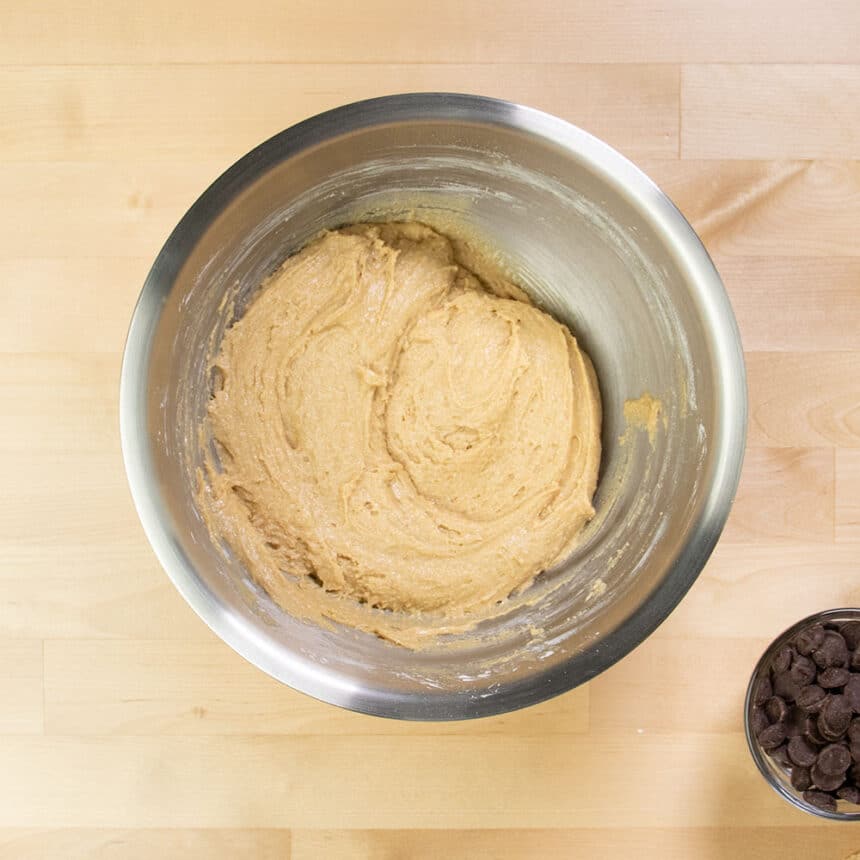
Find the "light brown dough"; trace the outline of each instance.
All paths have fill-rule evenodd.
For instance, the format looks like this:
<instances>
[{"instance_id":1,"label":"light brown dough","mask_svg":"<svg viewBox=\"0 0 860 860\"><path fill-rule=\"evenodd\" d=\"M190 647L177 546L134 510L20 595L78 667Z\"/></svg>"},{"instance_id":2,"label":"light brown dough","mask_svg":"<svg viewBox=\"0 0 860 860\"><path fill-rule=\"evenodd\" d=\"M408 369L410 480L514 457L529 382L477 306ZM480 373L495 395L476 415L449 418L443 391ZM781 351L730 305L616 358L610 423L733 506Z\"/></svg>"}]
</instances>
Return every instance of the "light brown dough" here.
<instances>
[{"instance_id":1,"label":"light brown dough","mask_svg":"<svg viewBox=\"0 0 860 860\"><path fill-rule=\"evenodd\" d=\"M400 613L436 613L455 618L491 607L567 555L590 518L600 456L600 400L592 366L568 329L531 305L518 288L494 277L491 287L459 263L451 241L423 224L359 225L323 235L292 257L265 283L243 317L228 331L214 364L222 383L209 404L210 428L220 451L220 463L208 463L201 499L211 530L224 538L260 582L279 600L278 581L300 575L343 597Z\"/></svg>"}]
</instances>

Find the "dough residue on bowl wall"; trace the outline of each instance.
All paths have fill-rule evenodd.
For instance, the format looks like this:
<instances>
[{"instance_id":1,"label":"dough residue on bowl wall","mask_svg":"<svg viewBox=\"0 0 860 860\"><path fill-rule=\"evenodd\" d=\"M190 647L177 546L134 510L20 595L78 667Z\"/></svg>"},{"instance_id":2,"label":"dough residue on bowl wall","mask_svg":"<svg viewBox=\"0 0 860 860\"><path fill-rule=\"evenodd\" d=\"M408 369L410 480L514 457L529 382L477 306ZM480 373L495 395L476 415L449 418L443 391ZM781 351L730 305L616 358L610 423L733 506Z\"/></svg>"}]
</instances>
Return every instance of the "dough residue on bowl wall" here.
<instances>
[{"instance_id":1,"label":"dough residue on bowl wall","mask_svg":"<svg viewBox=\"0 0 860 860\"><path fill-rule=\"evenodd\" d=\"M665 430L667 425L667 419L662 401L645 392L638 398L625 400L623 408L623 412L626 424L626 429L619 439L620 445L626 445L631 439L631 431L641 430L647 432L649 443L653 448L655 442L658 426L661 421Z\"/></svg>"},{"instance_id":2,"label":"dough residue on bowl wall","mask_svg":"<svg viewBox=\"0 0 860 860\"><path fill-rule=\"evenodd\" d=\"M419 223L360 224L323 234L287 261L264 283L242 318L229 329L212 364L216 385L208 410L207 435L212 439L200 477L199 503L211 532L239 556L250 573L289 613L321 615L405 644L416 644L415 631L452 632L503 611L507 598L567 556L590 518L600 459L600 397L591 362L568 329L531 304L526 295L506 278L486 273L445 235Z\"/></svg>"}]
</instances>

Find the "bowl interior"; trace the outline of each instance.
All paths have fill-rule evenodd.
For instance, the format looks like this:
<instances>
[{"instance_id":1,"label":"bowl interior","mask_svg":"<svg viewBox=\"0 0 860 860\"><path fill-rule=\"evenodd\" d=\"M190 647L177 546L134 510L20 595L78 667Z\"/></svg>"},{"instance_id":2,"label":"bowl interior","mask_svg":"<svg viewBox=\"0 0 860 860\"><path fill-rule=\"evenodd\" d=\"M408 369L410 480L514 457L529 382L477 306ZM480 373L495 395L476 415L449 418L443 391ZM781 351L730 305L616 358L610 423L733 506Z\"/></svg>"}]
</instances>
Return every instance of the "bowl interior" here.
<instances>
[{"instance_id":1,"label":"bowl interior","mask_svg":"<svg viewBox=\"0 0 860 860\"><path fill-rule=\"evenodd\" d=\"M728 510L739 472L745 417L742 365L733 318L710 261L682 218L634 167L588 135L545 115L497 102L477 115L436 105L436 110L366 108L300 125L249 154L202 197L171 237L150 275L132 326L123 379L124 450L136 501L157 553L182 592L219 634L268 673L320 698L367 712L430 719L476 716L532 703L588 679L642 640L681 598L710 553ZM421 220L485 249L550 313L570 325L595 362L603 401L603 461L595 505L599 513L566 563L544 574L499 617L486 620L468 633L419 651L409 651L347 628L319 625L286 613L255 585L239 563L212 542L194 501L200 457L198 434L211 390L206 361L263 278L319 231L358 220ZM660 402L660 415L644 421L645 394Z\"/></svg>"}]
</instances>

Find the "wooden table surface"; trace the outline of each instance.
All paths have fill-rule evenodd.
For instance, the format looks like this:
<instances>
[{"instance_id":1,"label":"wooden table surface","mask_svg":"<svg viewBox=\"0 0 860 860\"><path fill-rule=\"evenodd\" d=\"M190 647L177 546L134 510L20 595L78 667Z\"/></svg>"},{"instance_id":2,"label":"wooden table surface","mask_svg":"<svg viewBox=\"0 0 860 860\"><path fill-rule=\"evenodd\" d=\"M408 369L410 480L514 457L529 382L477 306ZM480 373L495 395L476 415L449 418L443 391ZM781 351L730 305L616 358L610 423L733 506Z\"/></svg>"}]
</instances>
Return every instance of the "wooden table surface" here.
<instances>
[{"instance_id":1,"label":"wooden table surface","mask_svg":"<svg viewBox=\"0 0 860 860\"><path fill-rule=\"evenodd\" d=\"M741 702L751 665L772 636L811 610L860 603L860 11L857 0L653 0L625 3L602 0L435 0L431 3L246 0L128 3L93 0L1 1L0 6L0 404L4 490L0 496L0 843L2 858L580 858L804 858L840 860L860 849L860 826L821 823L781 801L756 773L742 737ZM305 116L359 98L411 89L471 91L529 103L579 124L616 146L659 182L698 229L722 273L740 322L748 366L751 419L742 483L729 525L705 572L671 618L632 655L585 687L527 711L467 724L401 724L347 713L294 693L247 664L211 634L168 583L143 536L126 487L117 429L118 370L128 319L148 267L176 221L211 179L256 143Z\"/></svg>"}]
</instances>

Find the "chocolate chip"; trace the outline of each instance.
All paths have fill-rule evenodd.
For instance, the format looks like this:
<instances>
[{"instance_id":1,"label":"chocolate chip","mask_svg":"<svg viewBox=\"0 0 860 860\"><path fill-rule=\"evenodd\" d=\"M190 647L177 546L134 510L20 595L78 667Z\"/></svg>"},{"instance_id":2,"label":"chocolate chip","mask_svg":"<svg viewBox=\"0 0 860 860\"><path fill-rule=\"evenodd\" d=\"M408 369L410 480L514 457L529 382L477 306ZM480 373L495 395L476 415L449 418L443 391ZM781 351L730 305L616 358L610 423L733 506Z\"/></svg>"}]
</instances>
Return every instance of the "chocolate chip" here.
<instances>
[{"instance_id":1,"label":"chocolate chip","mask_svg":"<svg viewBox=\"0 0 860 860\"><path fill-rule=\"evenodd\" d=\"M817 788L823 791L833 791L841 786L845 780L845 773L833 774L828 774L821 770L817 762L811 769L810 773L814 784Z\"/></svg>"},{"instance_id":2,"label":"chocolate chip","mask_svg":"<svg viewBox=\"0 0 860 860\"><path fill-rule=\"evenodd\" d=\"M789 671L784 671L773 676L773 694L788 701L794 701L800 690L800 688L792 678Z\"/></svg>"},{"instance_id":3,"label":"chocolate chip","mask_svg":"<svg viewBox=\"0 0 860 860\"><path fill-rule=\"evenodd\" d=\"M843 744L830 744L822 749L819 754L816 764L819 770L823 773L831 776L842 775L847 771L852 763L852 759L847 747Z\"/></svg>"},{"instance_id":4,"label":"chocolate chip","mask_svg":"<svg viewBox=\"0 0 860 860\"><path fill-rule=\"evenodd\" d=\"M828 741L823 738L818 727L818 718L811 716L807 718L805 730L805 737L812 743L819 746L825 745Z\"/></svg>"},{"instance_id":5,"label":"chocolate chip","mask_svg":"<svg viewBox=\"0 0 860 860\"><path fill-rule=\"evenodd\" d=\"M785 726L779 722L769 726L760 733L757 737L760 746L767 751L773 750L780 746L786 739L786 733Z\"/></svg>"},{"instance_id":6,"label":"chocolate chip","mask_svg":"<svg viewBox=\"0 0 860 860\"><path fill-rule=\"evenodd\" d=\"M785 724L787 737L790 738L797 736L801 736L805 733L806 727L806 714L799 707L793 706L789 711L784 723Z\"/></svg>"},{"instance_id":7,"label":"chocolate chip","mask_svg":"<svg viewBox=\"0 0 860 860\"><path fill-rule=\"evenodd\" d=\"M856 620L841 623L839 626L839 631L843 637L849 650L854 651L860 644L860 621Z\"/></svg>"},{"instance_id":8,"label":"chocolate chip","mask_svg":"<svg viewBox=\"0 0 860 860\"><path fill-rule=\"evenodd\" d=\"M847 732L848 739L852 743L860 742L860 717L856 717L852 719Z\"/></svg>"},{"instance_id":9,"label":"chocolate chip","mask_svg":"<svg viewBox=\"0 0 860 860\"><path fill-rule=\"evenodd\" d=\"M824 638L821 644L812 654L812 658L820 668L828 668L832 666L844 667L848 665L849 659L848 650L844 639L840 633L830 630L824 632Z\"/></svg>"},{"instance_id":10,"label":"chocolate chip","mask_svg":"<svg viewBox=\"0 0 860 860\"><path fill-rule=\"evenodd\" d=\"M784 721L788 715L788 707L783 699L778 696L773 696L764 703L764 712L768 719L769 723L776 723Z\"/></svg>"},{"instance_id":11,"label":"chocolate chip","mask_svg":"<svg viewBox=\"0 0 860 860\"><path fill-rule=\"evenodd\" d=\"M836 812L836 801L831 795L821 791L808 790L803 792L803 798L810 804L825 811Z\"/></svg>"},{"instance_id":12,"label":"chocolate chip","mask_svg":"<svg viewBox=\"0 0 860 860\"><path fill-rule=\"evenodd\" d=\"M772 685L769 676L765 676L758 679L755 685L753 699L755 705L762 706L773 694Z\"/></svg>"},{"instance_id":13,"label":"chocolate chip","mask_svg":"<svg viewBox=\"0 0 860 860\"><path fill-rule=\"evenodd\" d=\"M809 685L800 690L796 699L797 705L803 710L809 713L817 713L825 699L826 695L823 689L816 685Z\"/></svg>"},{"instance_id":14,"label":"chocolate chip","mask_svg":"<svg viewBox=\"0 0 860 860\"><path fill-rule=\"evenodd\" d=\"M850 659L850 668L855 671L860 671L860 645L854 651Z\"/></svg>"},{"instance_id":15,"label":"chocolate chip","mask_svg":"<svg viewBox=\"0 0 860 860\"><path fill-rule=\"evenodd\" d=\"M760 732L767 728L770 723L762 707L754 706L750 716L750 727L754 736L758 736Z\"/></svg>"},{"instance_id":16,"label":"chocolate chip","mask_svg":"<svg viewBox=\"0 0 860 860\"><path fill-rule=\"evenodd\" d=\"M795 645L799 653L804 656L809 656L823 643L825 632L821 624L816 624L800 632L795 639Z\"/></svg>"},{"instance_id":17,"label":"chocolate chip","mask_svg":"<svg viewBox=\"0 0 860 860\"><path fill-rule=\"evenodd\" d=\"M844 686L851 676L850 672L845 668L832 666L819 672L817 677L818 685L825 689L831 689Z\"/></svg>"},{"instance_id":18,"label":"chocolate chip","mask_svg":"<svg viewBox=\"0 0 860 860\"><path fill-rule=\"evenodd\" d=\"M769 755L773 761L780 765L785 769L792 767L792 763L787 753L787 744L783 743L774 750L769 751Z\"/></svg>"},{"instance_id":19,"label":"chocolate chip","mask_svg":"<svg viewBox=\"0 0 860 860\"><path fill-rule=\"evenodd\" d=\"M811 788L812 783L811 773L809 767L804 767L794 766L791 772L791 783L794 788L799 791L805 791Z\"/></svg>"},{"instance_id":20,"label":"chocolate chip","mask_svg":"<svg viewBox=\"0 0 860 860\"><path fill-rule=\"evenodd\" d=\"M817 668L813 660L807 657L798 655L794 660L790 669L790 674L793 681L801 688L813 683L816 677Z\"/></svg>"},{"instance_id":21,"label":"chocolate chip","mask_svg":"<svg viewBox=\"0 0 860 860\"><path fill-rule=\"evenodd\" d=\"M844 786L838 790L837 795L839 798L855 805L860 804L860 788L853 786Z\"/></svg>"},{"instance_id":22,"label":"chocolate chip","mask_svg":"<svg viewBox=\"0 0 860 860\"><path fill-rule=\"evenodd\" d=\"M849 753L853 761L860 764L860 742L855 742L849 743Z\"/></svg>"},{"instance_id":23,"label":"chocolate chip","mask_svg":"<svg viewBox=\"0 0 860 860\"><path fill-rule=\"evenodd\" d=\"M773 661L772 666L772 671L776 674L780 674L789 670L793 659L794 654L793 649L789 646L785 646L779 650Z\"/></svg>"},{"instance_id":24,"label":"chocolate chip","mask_svg":"<svg viewBox=\"0 0 860 860\"><path fill-rule=\"evenodd\" d=\"M822 737L828 740L833 741L840 739L847 731L851 722L852 714L852 708L843 695L829 695L821 707L817 723L819 731Z\"/></svg>"},{"instance_id":25,"label":"chocolate chip","mask_svg":"<svg viewBox=\"0 0 860 860\"><path fill-rule=\"evenodd\" d=\"M817 761L818 755L818 749L804 737L794 737L789 740L787 747L787 753L790 760L796 765L803 767L810 767Z\"/></svg>"},{"instance_id":26,"label":"chocolate chip","mask_svg":"<svg viewBox=\"0 0 860 860\"><path fill-rule=\"evenodd\" d=\"M843 693L848 703L856 713L860 713L860 674L853 674L846 681Z\"/></svg>"}]
</instances>

